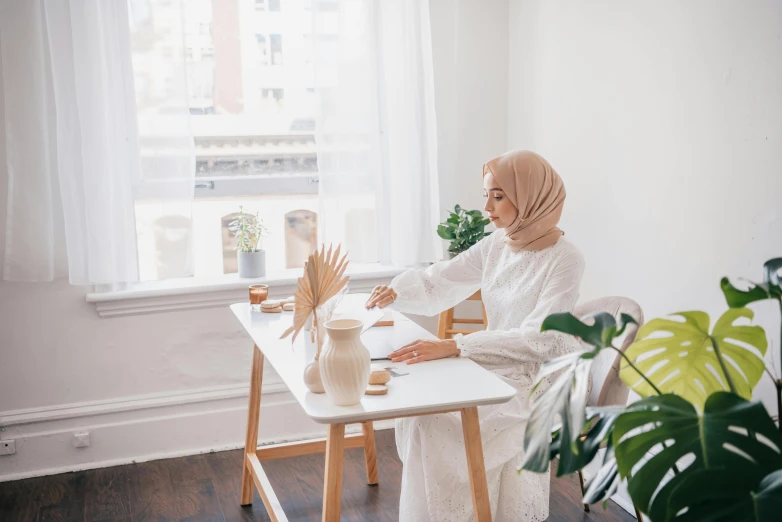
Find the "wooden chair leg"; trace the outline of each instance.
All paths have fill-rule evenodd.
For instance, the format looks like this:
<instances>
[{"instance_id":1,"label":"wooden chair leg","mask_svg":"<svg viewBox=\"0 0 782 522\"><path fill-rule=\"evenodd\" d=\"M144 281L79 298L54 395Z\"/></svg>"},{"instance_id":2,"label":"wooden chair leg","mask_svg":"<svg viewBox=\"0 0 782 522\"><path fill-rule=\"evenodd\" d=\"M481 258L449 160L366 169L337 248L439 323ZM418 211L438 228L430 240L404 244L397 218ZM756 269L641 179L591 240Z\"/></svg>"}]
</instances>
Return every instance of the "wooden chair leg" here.
<instances>
[{"instance_id":1,"label":"wooden chair leg","mask_svg":"<svg viewBox=\"0 0 782 522\"><path fill-rule=\"evenodd\" d=\"M441 313L439 317L438 326L438 331L437 335L439 339L445 339L450 338L446 331L453 328L454 309L452 308Z\"/></svg>"},{"instance_id":2,"label":"wooden chair leg","mask_svg":"<svg viewBox=\"0 0 782 522\"><path fill-rule=\"evenodd\" d=\"M344 449L344 442L345 424L333 424L328 426L328 432L326 448L323 501L322 522L339 522L340 518Z\"/></svg>"},{"instance_id":3,"label":"wooden chair leg","mask_svg":"<svg viewBox=\"0 0 782 522\"><path fill-rule=\"evenodd\" d=\"M578 474L582 495L582 499L585 492L585 487L583 474L581 470L578 470ZM590 508L589 504L584 503L583 505L584 509L585 512L589 512Z\"/></svg>"},{"instance_id":4,"label":"wooden chair leg","mask_svg":"<svg viewBox=\"0 0 782 522\"><path fill-rule=\"evenodd\" d=\"M367 478L367 483L370 485L378 485L378 473L374 427L372 422L364 422L362 425L362 429L364 440L364 450Z\"/></svg>"},{"instance_id":5,"label":"wooden chair leg","mask_svg":"<svg viewBox=\"0 0 782 522\"><path fill-rule=\"evenodd\" d=\"M264 356L258 347L253 345L253 358L250 382L249 400L245 446L245 453L243 460L241 494L240 505L248 505L252 504L253 496L253 489L254 485L251 472L251 465L248 459L250 455L254 456L257 449L257 445L259 424L259 417L262 383Z\"/></svg>"},{"instance_id":6,"label":"wooden chair leg","mask_svg":"<svg viewBox=\"0 0 782 522\"><path fill-rule=\"evenodd\" d=\"M476 407L461 409L461 414L469 475L473 504L475 522L491 522L491 509L489 501L488 489L480 431L478 411Z\"/></svg>"}]
</instances>

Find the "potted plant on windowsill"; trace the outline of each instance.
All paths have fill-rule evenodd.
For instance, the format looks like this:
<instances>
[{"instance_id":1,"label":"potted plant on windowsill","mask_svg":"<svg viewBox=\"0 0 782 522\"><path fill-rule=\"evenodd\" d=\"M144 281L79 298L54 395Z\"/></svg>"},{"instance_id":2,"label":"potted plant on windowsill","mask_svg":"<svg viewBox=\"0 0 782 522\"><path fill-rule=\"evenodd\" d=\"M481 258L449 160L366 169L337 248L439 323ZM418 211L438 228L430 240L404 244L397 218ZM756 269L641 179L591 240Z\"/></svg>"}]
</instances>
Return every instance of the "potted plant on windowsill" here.
<instances>
[{"instance_id":1,"label":"potted plant on windowsill","mask_svg":"<svg viewBox=\"0 0 782 522\"><path fill-rule=\"evenodd\" d=\"M465 210L457 204L445 222L438 225L437 230L438 236L450 242L448 251L451 258L468 249L490 233L491 232L484 232L485 226L489 224L490 220L484 217L480 210Z\"/></svg>"},{"instance_id":2,"label":"potted plant on windowsill","mask_svg":"<svg viewBox=\"0 0 782 522\"><path fill-rule=\"evenodd\" d=\"M257 212L254 216L248 213L240 205L240 213L237 219L228 224L237 241L237 255L239 278L255 278L266 277L265 251L260 248L262 238L267 236L268 232Z\"/></svg>"}]
</instances>

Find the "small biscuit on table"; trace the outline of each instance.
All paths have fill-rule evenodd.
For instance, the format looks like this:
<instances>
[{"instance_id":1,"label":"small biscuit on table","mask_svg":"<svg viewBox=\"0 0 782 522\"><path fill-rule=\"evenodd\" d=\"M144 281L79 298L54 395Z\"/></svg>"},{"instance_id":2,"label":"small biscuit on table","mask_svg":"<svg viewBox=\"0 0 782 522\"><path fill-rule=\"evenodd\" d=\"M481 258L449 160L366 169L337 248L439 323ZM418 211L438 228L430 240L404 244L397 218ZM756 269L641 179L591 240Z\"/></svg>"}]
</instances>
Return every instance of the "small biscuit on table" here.
<instances>
[{"instance_id":1,"label":"small biscuit on table","mask_svg":"<svg viewBox=\"0 0 782 522\"><path fill-rule=\"evenodd\" d=\"M284 303L282 307L283 310L286 311L294 311L295 309L295 303Z\"/></svg>"},{"instance_id":2,"label":"small biscuit on table","mask_svg":"<svg viewBox=\"0 0 782 522\"><path fill-rule=\"evenodd\" d=\"M388 387L384 385L369 385L364 393L367 395L384 395L388 393Z\"/></svg>"},{"instance_id":3,"label":"small biscuit on table","mask_svg":"<svg viewBox=\"0 0 782 522\"><path fill-rule=\"evenodd\" d=\"M261 308L264 309L268 308L270 309L279 307L283 306L280 300L266 300L261 303Z\"/></svg>"},{"instance_id":4,"label":"small biscuit on table","mask_svg":"<svg viewBox=\"0 0 782 522\"><path fill-rule=\"evenodd\" d=\"M278 306L274 308L262 308L261 311L263 313L281 313L284 309L280 306Z\"/></svg>"},{"instance_id":5,"label":"small biscuit on table","mask_svg":"<svg viewBox=\"0 0 782 522\"><path fill-rule=\"evenodd\" d=\"M387 370L383 369L379 369L371 372L369 379L369 385L384 385L391 380L391 375Z\"/></svg>"},{"instance_id":6,"label":"small biscuit on table","mask_svg":"<svg viewBox=\"0 0 782 522\"><path fill-rule=\"evenodd\" d=\"M284 303L282 304L295 303L295 296L291 296L285 299L281 301Z\"/></svg>"}]
</instances>

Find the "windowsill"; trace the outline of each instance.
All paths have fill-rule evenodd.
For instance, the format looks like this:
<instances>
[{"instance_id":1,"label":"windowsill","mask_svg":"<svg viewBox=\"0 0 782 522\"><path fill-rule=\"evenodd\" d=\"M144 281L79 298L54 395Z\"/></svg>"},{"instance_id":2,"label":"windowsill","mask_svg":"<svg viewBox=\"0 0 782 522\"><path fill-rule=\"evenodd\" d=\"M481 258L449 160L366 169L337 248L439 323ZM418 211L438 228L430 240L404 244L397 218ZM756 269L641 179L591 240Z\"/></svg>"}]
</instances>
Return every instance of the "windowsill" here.
<instances>
[{"instance_id":1,"label":"windowsill","mask_svg":"<svg viewBox=\"0 0 782 522\"><path fill-rule=\"evenodd\" d=\"M137 283L130 288L121 290L89 293L86 297L87 302L94 304L100 317L112 317L197 309L225 306L248 299L247 289L250 284L260 283L269 285L269 295L273 298L288 297L295 292L297 280L302 274L302 268L286 270L257 279L240 279L237 274L229 274L210 277L192 277ZM349 288L350 293L370 291L376 285L389 283L392 278L405 270L401 268L374 264L356 264L349 265L347 273L350 277Z\"/></svg>"}]
</instances>

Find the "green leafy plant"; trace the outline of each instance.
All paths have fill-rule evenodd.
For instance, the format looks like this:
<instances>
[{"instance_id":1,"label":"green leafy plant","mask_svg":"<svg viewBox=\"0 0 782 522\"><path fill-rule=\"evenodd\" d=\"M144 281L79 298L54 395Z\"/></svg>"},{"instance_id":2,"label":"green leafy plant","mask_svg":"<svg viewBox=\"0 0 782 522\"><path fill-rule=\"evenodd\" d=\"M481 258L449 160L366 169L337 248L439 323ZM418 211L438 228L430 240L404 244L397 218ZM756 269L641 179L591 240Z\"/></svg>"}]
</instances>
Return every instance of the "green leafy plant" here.
<instances>
[{"instance_id":1,"label":"green leafy plant","mask_svg":"<svg viewBox=\"0 0 782 522\"><path fill-rule=\"evenodd\" d=\"M256 252L260 239L267 236L268 232L259 216L258 212L254 215L245 212L243 207L240 205L240 213L236 220L229 223L229 229L234 235L237 241L236 250L247 253Z\"/></svg>"},{"instance_id":2,"label":"green leafy plant","mask_svg":"<svg viewBox=\"0 0 782 522\"><path fill-rule=\"evenodd\" d=\"M709 333L710 317L704 312L684 312L674 315L684 321L664 318L652 320L639 329L636 342L626 351L627 358L635 363L637 370L648 375L655 368L654 377L663 393L674 393L702 408L710 394L735 387L737 393L747 399L751 398L752 390L760 380L765 366L763 358L767 348L767 340L762 327L734 324L739 319L753 319L753 312L745 308L727 310L717 321L713 330ZM652 395L653 391L647 382L637 376L634 369L624 363L620 375L625 383L644 398ZM725 357L716 357L717 352ZM726 363L726 359L736 364Z\"/></svg>"},{"instance_id":3,"label":"green leafy plant","mask_svg":"<svg viewBox=\"0 0 782 522\"><path fill-rule=\"evenodd\" d=\"M577 472L593 461L599 462L599 471L586 484L583 500L587 503L603 502L615 493L621 480L627 479L629 493L635 505L655 522L746 521L777 521L782 510L782 433L762 404L748 400L763 374L767 340L762 327L737 323L755 318L744 305L764 299L776 299L782 305L780 278L782 258L766 262L764 283L751 283L748 290L739 290L724 278L721 285L730 309L710 328L709 316L702 312L683 312L666 319L656 319L639 328L635 342L623 353L612 343L634 319L623 315L618 323L612 315L601 312L583 320L566 313L546 317L542 328L576 336L590 348L543 363L535 387L544 379L555 377L551 385L537 396L526 428L524 469L545 473L551 460L558 456L557 476ZM621 377L623 382L643 397L631 405L586 409L587 385L591 363L603 349L614 349L622 355ZM765 368L780 390L782 383Z\"/></svg>"},{"instance_id":4,"label":"green leafy plant","mask_svg":"<svg viewBox=\"0 0 782 522\"><path fill-rule=\"evenodd\" d=\"M445 222L438 225L437 232L442 239L450 241L450 245L448 250L452 255L456 255L468 249L484 237L490 234L490 232L484 232L485 226L489 224L490 220L483 217L482 211L476 210L464 210L457 204Z\"/></svg>"},{"instance_id":5,"label":"green leafy plant","mask_svg":"<svg viewBox=\"0 0 782 522\"><path fill-rule=\"evenodd\" d=\"M749 282L750 290L741 290L732 285L727 277L721 280L721 287L730 308L741 308L753 302L771 299L776 300L782 317L782 277L779 273L782 269L782 258L774 258L764 263L764 281L760 283ZM782 422L780 418L782 414L782 375L777 375L766 369L769 375L774 382L776 388L777 410L777 420L782 433ZM780 327L780 360L782 364L782 321Z\"/></svg>"}]
</instances>

